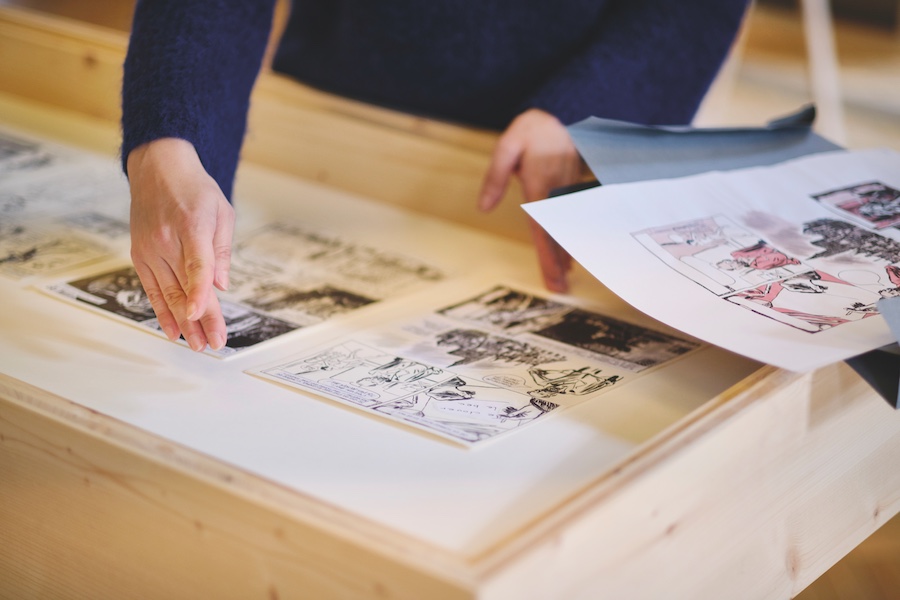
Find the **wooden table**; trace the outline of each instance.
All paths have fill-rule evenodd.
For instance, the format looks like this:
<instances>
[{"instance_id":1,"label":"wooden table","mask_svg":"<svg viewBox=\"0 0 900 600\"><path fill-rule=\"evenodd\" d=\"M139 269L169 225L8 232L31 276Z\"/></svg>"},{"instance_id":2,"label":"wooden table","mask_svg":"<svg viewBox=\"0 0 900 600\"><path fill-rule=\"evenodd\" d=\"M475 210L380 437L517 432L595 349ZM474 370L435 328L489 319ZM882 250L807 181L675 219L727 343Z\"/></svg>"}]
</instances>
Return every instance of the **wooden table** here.
<instances>
[{"instance_id":1,"label":"wooden table","mask_svg":"<svg viewBox=\"0 0 900 600\"><path fill-rule=\"evenodd\" d=\"M246 375L242 370L279 355L280 345L225 364L55 301L6 280L0 283L0 567L0 597L221 598L786 598L794 595L900 510L900 417L842 363L803 376L779 371L712 348L499 443L467 453L313 397L305 397ZM522 285L539 286L521 212L508 200L499 214L486 219L471 208L494 135L382 111L318 93L266 73L255 91L245 165L238 177L239 218L250 222L288 213L359 237L399 238L470 278L497 275ZM126 43L121 34L4 8L0 18L0 122L115 156L119 68ZM575 273L573 296L631 319L643 319L581 271ZM478 254L476 274L465 274L470 252Z\"/></svg>"}]
</instances>

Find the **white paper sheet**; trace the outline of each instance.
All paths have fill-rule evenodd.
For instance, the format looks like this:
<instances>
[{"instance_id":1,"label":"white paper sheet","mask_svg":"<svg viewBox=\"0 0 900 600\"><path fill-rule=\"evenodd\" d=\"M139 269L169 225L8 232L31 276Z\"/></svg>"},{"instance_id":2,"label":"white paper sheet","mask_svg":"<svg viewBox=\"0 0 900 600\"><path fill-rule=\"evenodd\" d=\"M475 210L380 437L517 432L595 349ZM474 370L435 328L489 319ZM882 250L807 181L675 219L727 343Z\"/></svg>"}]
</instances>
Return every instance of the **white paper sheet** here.
<instances>
[{"instance_id":1,"label":"white paper sheet","mask_svg":"<svg viewBox=\"0 0 900 600\"><path fill-rule=\"evenodd\" d=\"M158 444L179 444L313 498L447 551L477 556L551 511L607 473L638 447L759 368L759 363L707 346L679 358L676 368L657 369L543 422L469 452L452 443L437 443L431 436L399 431L396 425L340 405L247 375L244 371L300 351L309 344L342 337L411 313L406 298L415 294L417 306L446 306L453 298L474 296L502 278L520 289L542 289L531 247L263 169L244 163L236 180L237 240L272 222L300 222L311 231L331 231L342 239L441 266L449 279L354 312L301 330L220 362L114 320L41 293L21 280L0 275L1 373L158 436ZM619 300L582 272L572 282L578 296L566 299L653 329L659 326ZM44 200L61 199L57 207L40 213L63 218L70 197L40 182ZM122 198L86 193L81 198L102 197L128 212L127 185ZM65 273L65 281L88 276L102 267L96 265ZM123 184L117 161L109 155L104 162ZM46 206L29 195L23 208ZM2 174L0 188L13 181ZM66 150L78 160L84 153Z\"/></svg>"},{"instance_id":2,"label":"white paper sheet","mask_svg":"<svg viewBox=\"0 0 900 600\"><path fill-rule=\"evenodd\" d=\"M129 197L127 183L116 163L108 159L0 128L0 275L21 281L23 285L37 278L54 275L120 254L127 254Z\"/></svg>"},{"instance_id":3,"label":"white paper sheet","mask_svg":"<svg viewBox=\"0 0 900 600\"><path fill-rule=\"evenodd\" d=\"M220 350L207 349L204 353L221 358L226 358L298 329L311 326L353 311L387 298L409 292L440 280L444 277L440 270L421 261L347 241L338 236L281 222L268 225L240 239L235 245L232 259L229 291L218 293L227 329L227 344ZM120 265L43 285L41 291L164 336L133 265ZM5 239L0 230L0 250Z\"/></svg>"},{"instance_id":4,"label":"white paper sheet","mask_svg":"<svg viewBox=\"0 0 900 600\"><path fill-rule=\"evenodd\" d=\"M645 313L684 332L737 353L790 370L805 371L854 356L894 341L875 304L879 298L900 294L900 234L895 226L900 210L900 154L888 149L820 154L776 165L672 179L606 186L524 206L526 210L585 268L623 299Z\"/></svg>"},{"instance_id":5,"label":"white paper sheet","mask_svg":"<svg viewBox=\"0 0 900 600\"><path fill-rule=\"evenodd\" d=\"M500 284L474 297L429 311L423 306L409 307L414 316L393 320L311 348L307 344L302 353L250 371L256 375L347 404L466 445L475 445L540 421L629 381L645 370L660 366L699 348L700 344Z\"/></svg>"}]
</instances>

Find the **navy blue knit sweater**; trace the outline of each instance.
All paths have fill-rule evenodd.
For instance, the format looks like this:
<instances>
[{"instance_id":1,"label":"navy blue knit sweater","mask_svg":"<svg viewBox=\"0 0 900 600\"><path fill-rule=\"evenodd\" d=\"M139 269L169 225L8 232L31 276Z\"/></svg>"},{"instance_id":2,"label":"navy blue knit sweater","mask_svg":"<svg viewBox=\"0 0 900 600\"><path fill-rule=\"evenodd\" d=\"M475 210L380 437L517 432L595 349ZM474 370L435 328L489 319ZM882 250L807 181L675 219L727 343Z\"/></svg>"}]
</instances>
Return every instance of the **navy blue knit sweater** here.
<instances>
[{"instance_id":1,"label":"navy blue knit sweater","mask_svg":"<svg viewBox=\"0 0 900 600\"><path fill-rule=\"evenodd\" d=\"M294 0L290 17L272 68L316 87L353 98L430 117L500 130L525 109L535 107L548 111L567 124L592 115L648 123L689 123L729 49L748 0L556 0L550 3L525 0ZM204 165L229 199L245 127L250 91L257 75L271 25L274 0L139 0L136 8L123 82L123 163L134 147L160 137L179 137L194 143Z\"/></svg>"}]
</instances>

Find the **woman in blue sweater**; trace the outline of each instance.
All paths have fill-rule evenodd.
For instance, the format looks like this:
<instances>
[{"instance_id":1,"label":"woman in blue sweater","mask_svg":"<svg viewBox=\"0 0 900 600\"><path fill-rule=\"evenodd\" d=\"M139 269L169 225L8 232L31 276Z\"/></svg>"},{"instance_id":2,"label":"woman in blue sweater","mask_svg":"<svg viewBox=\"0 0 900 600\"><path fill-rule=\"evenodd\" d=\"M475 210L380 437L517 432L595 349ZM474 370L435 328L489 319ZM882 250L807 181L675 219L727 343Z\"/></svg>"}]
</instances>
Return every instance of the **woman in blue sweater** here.
<instances>
[{"instance_id":1,"label":"woman in blue sweater","mask_svg":"<svg viewBox=\"0 0 900 600\"><path fill-rule=\"evenodd\" d=\"M581 162L564 125L592 116L661 124L689 123L727 53L746 8L747 0L560 0L551 3L517 0L295 0L272 69L324 90L415 114L502 131L478 201L484 211L497 205L511 176L520 178L525 201L545 198L550 190L577 180ZM172 340L182 334L194 350L225 345L225 326L213 287L227 288L234 215L229 200L246 122L250 91L258 73L271 27L275 0L139 0L136 8L123 82L123 163L130 180L132 199L132 258L164 331ZM539 232L536 241L545 284L553 291L566 290L567 257Z\"/></svg>"}]
</instances>

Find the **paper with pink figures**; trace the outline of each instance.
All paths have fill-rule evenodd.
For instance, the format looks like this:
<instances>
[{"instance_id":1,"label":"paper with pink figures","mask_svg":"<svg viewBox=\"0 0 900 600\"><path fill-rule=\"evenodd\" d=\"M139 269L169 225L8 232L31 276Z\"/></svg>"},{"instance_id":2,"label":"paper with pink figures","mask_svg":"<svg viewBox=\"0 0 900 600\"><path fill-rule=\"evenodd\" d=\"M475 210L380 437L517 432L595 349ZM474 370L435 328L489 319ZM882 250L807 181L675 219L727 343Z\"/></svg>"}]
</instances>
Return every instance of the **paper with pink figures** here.
<instances>
[{"instance_id":1,"label":"paper with pink figures","mask_svg":"<svg viewBox=\"0 0 900 600\"><path fill-rule=\"evenodd\" d=\"M900 294L900 154L890 150L826 152L776 165L680 178L600 187L524 207L579 262L614 292L645 313L688 334L749 357L795 371L806 371L865 352L895 341L875 305L879 299Z\"/></svg>"}]
</instances>

